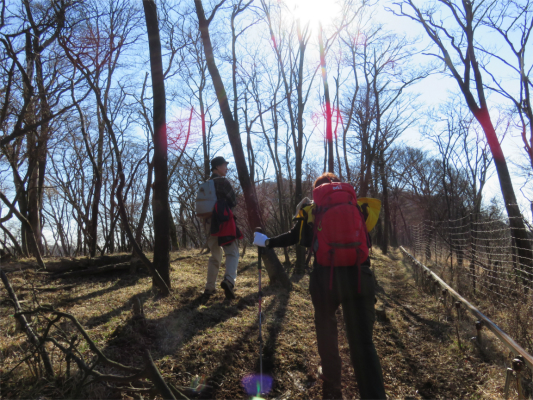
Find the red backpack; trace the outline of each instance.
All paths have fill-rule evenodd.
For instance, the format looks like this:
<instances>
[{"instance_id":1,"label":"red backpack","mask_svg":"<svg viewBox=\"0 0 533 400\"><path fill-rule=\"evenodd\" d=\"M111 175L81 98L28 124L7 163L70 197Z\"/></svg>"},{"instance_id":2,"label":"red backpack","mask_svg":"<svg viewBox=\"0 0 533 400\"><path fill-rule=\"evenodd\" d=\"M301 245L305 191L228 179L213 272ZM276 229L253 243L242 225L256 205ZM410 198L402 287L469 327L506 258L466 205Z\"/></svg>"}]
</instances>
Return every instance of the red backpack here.
<instances>
[{"instance_id":1,"label":"red backpack","mask_svg":"<svg viewBox=\"0 0 533 400\"><path fill-rule=\"evenodd\" d=\"M317 263L323 266L337 267L346 266L358 266L368 258L369 252L368 234L363 214L357 206L357 197L354 189L349 183L331 182L333 183L322 184L313 190L313 200L316 205L315 211L314 234L312 249L314 250Z\"/></svg>"}]
</instances>

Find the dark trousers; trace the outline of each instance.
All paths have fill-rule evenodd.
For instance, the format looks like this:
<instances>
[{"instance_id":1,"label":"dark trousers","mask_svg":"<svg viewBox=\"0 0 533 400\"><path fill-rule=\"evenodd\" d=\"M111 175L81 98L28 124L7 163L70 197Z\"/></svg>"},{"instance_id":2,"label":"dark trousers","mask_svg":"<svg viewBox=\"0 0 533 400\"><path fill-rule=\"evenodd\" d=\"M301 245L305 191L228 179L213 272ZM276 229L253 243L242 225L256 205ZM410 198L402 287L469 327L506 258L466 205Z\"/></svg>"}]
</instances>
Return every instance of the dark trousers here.
<instances>
[{"instance_id":1,"label":"dark trousers","mask_svg":"<svg viewBox=\"0 0 533 400\"><path fill-rule=\"evenodd\" d=\"M315 311L315 323L317 338L318 350L321 360L324 379L333 385L341 387L341 359L339 354L337 322L335 313L341 303L352 362L361 398L366 399L386 399L380 362L373 341L373 327L375 320L375 285L373 273L368 266L361 266L361 278L360 293L358 293L358 284L359 272L357 267L335 267L331 276L331 268L315 265L310 278L310 292Z\"/></svg>"}]
</instances>

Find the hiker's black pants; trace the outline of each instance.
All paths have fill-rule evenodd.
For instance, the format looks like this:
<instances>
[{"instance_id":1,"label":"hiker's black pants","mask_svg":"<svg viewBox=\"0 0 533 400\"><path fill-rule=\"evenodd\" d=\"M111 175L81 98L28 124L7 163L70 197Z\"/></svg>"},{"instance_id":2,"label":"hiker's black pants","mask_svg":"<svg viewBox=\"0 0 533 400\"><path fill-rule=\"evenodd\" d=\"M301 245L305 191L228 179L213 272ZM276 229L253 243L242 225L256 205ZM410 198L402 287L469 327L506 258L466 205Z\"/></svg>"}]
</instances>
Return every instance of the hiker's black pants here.
<instances>
[{"instance_id":1,"label":"hiker's black pants","mask_svg":"<svg viewBox=\"0 0 533 400\"><path fill-rule=\"evenodd\" d=\"M321 360L324 379L334 385L341 387L341 360L338 347L338 337L336 311L341 303L344 318L352 362L361 398L366 399L386 399L380 362L373 341L373 327L375 320L375 285L373 273L368 266L361 266L361 281L360 290L358 294L358 281L359 273L357 267L335 267L331 276L331 267L323 267L315 264L310 279L310 291L315 311L315 322L317 337L318 350Z\"/></svg>"}]
</instances>

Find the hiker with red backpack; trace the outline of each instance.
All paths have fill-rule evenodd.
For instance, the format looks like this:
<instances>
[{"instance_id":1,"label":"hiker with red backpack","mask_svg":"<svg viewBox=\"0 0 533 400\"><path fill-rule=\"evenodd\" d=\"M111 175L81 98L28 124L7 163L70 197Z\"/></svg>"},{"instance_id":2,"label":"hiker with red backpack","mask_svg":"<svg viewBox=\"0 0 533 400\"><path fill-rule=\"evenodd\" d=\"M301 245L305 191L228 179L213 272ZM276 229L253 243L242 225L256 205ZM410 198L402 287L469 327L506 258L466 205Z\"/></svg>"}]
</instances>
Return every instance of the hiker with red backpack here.
<instances>
[{"instance_id":1,"label":"hiker with red backpack","mask_svg":"<svg viewBox=\"0 0 533 400\"><path fill-rule=\"evenodd\" d=\"M229 163L223 157L219 156L212 159L211 164L212 175L208 178L214 189L214 204L209 204L207 213L197 215L203 218L207 236L207 245L212 253L208 261L207 280L203 297L208 298L216 292L216 282L220 266L222 262L222 250L226 255L225 275L220 285L224 291L227 300L235 299L234 289L236 281L239 258L239 250L237 240L244 238L236 225L232 210L236 205L236 196L230 182L226 177ZM197 207L199 199L197 196Z\"/></svg>"},{"instance_id":2,"label":"hiker with red backpack","mask_svg":"<svg viewBox=\"0 0 533 400\"><path fill-rule=\"evenodd\" d=\"M296 223L290 232L271 238L256 232L253 243L259 246L271 248L288 246L298 244L308 247L315 256L309 286L315 313L315 322L318 350L321 359L324 399L341 399L341 359L339 354L336 312L341 303L345 323L351 358L361 398L366 399L386 399L380 362L373 341L373 327L375 320L375 280L370 267L369 253L370 241L366 222L368 214L364 214L358 205L356 194L352 186L346 183L341 183L338 177L331 173L325 173L314 182L313 202L306 198L298 205L295 219Z\"/></svg>"}]
</instances>

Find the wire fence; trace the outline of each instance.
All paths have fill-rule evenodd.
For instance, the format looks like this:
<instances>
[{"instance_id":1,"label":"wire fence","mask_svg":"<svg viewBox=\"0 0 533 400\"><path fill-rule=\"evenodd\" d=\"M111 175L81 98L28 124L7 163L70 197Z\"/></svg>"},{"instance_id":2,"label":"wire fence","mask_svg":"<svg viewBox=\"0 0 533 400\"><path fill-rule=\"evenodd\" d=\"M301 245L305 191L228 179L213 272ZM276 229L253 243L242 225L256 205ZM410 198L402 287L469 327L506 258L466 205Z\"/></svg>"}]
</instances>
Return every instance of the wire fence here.
<instances>
[{"instance_id":1,"label":"wire fence","mask_svg":"<svg viewBox=\"0 0 533 400\"><path fill-rule=\"evenodd\" d=\"M530 250L521 251L512 236L508 218L494 218L487 214L469 214L460 219L441 221L426 221L410 227L409 240L404 245L415 258L427 266L460 294L474 304L508 333L529 352L533 352L533 258L530 253L533 248L533 240L528 232L526 243Z\"/></svg>"}]
</instances>

